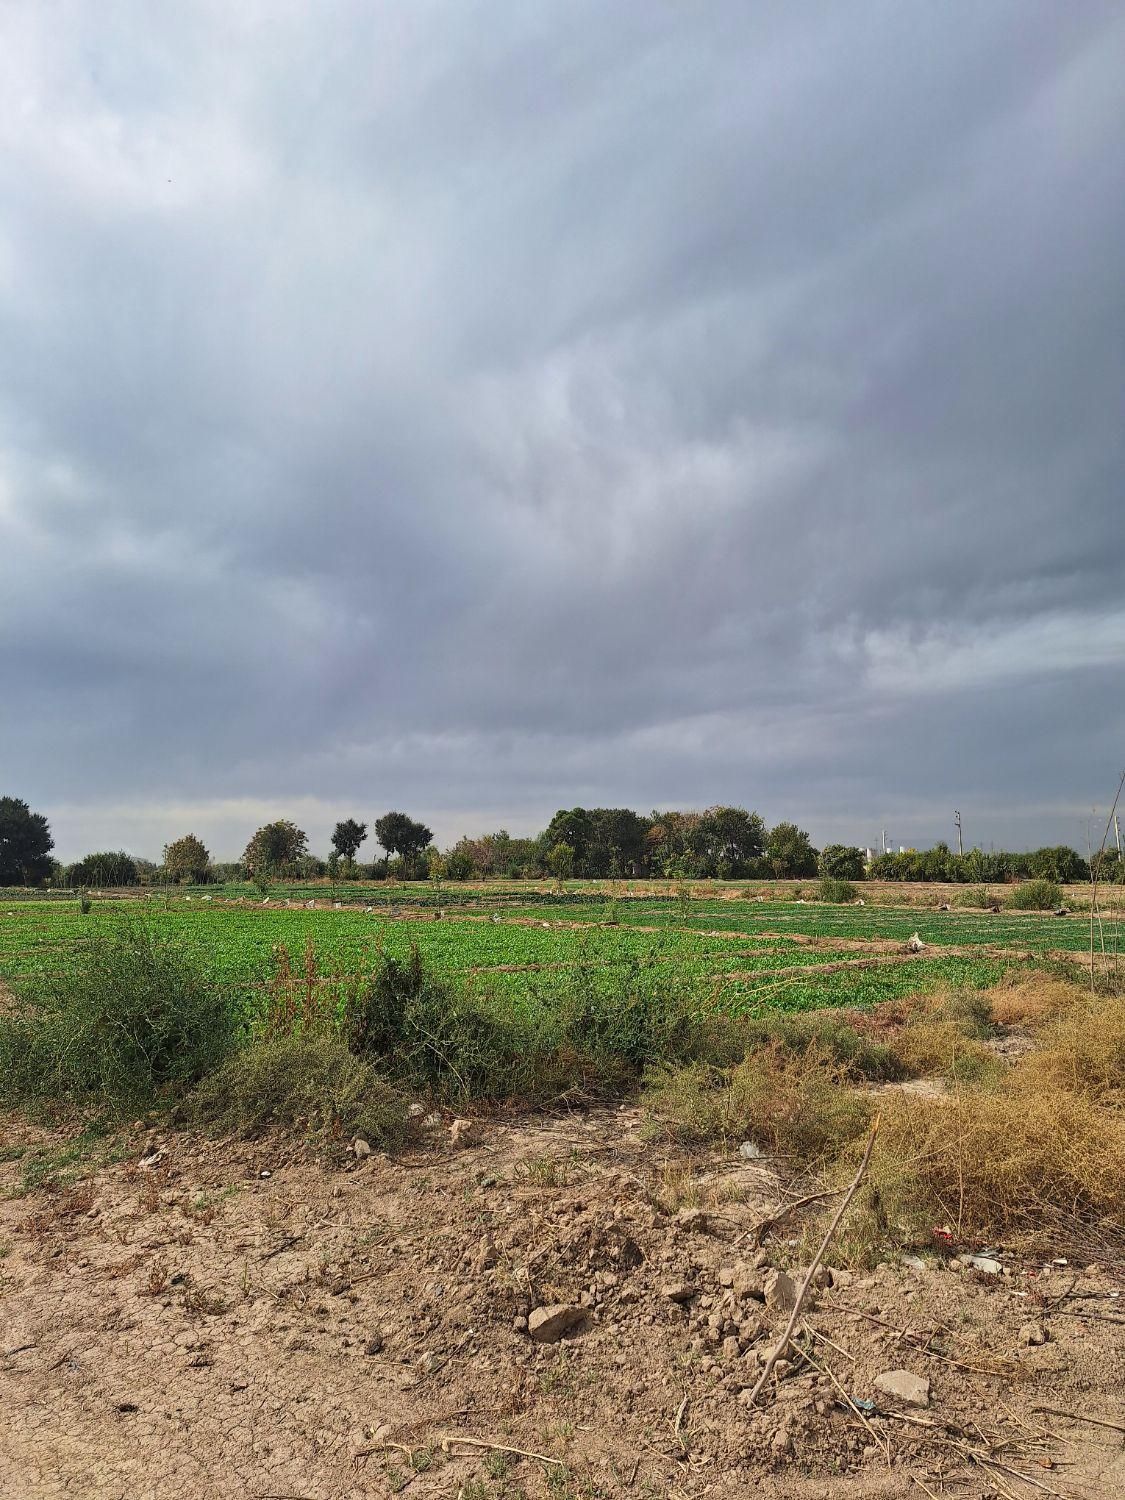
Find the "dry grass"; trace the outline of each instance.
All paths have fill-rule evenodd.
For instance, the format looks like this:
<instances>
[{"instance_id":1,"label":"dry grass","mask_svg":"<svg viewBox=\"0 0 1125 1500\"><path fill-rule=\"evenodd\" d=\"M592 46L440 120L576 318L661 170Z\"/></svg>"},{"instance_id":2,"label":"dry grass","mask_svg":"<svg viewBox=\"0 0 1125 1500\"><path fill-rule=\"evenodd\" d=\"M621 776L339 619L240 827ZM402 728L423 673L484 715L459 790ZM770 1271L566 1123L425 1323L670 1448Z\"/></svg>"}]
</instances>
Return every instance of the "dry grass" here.
<instances>
[{"instance_id":1,"label":"dry grass","mask_svg":"<svg viewBox=\"0 0 1125 1500\"><path fill-rule=\"evenodd\" d=\"M1083 998L1080 1002L1045 1025L1038 1035L1039 1046L1016 1069L1013 1081L1029 1093L1071 1092L1107 1107L1125 1107L1125 996Z\"/></svg>"},{"instance_id":2,"label":"dry grass","mask_svg":"<svg viewBox=\"0 0 1125 1500\"><path fill-rule=\"evenodd\" d=\"M991 991L992 1014L1039 1027L1036 1048L1014 1066L941 1098L902 1094L889 1098L863 1198L849 1230L848 1252L861 1261L879 1257L879 1245L927 1243L936 1224L949 1224L958 1239L1082 1231L1092 1225L1125 1227L1125 997L1090 997L1073 985L1046 975L1025 975ZM947 1022L907 1028L903 1037L938 1032L953 1045Z\"/></svg>"},{"instance_id":3,"label":"dry grass","mask_svg":"<svg viewBox=\"0 0 1125 1500\"><path fill-rule=\"evenodd\" d=\"M1085 993L1074 983L1047 973L1017 970L1011 972L987 993L993 1022L1001 1026L1023 1026L1033 1028L1081 1003Z\"/></svg>"},{"instance_id":4,"label":"dry grass","mask_svg":"<svg viewBox=\"0 0 1125 1500\"><path fill-rule=\"evenodd\" d=\"M723 1071L700 1066L665 1071L652 1078L645 1100L658 1125L681 1140L693 1141L750 1139L770 1153L792 1156L804 1163L827 1160L864 1131L873 1111L870 1094L848 1086L849 1077L830 1054L814 1046L799 1054L769 1045L750 1054L733 1069Z\"/></svg>"},{"instance_id":5,"label":"dry grass","mask_svg":"<svg viewBox=\"0 0 1125 1500\"><path fill-rule=\"evenodd\" d=\"M893 1041L891 1050L905 1071L915 1077L939 1075L952 1080L978 1080L1003 1069L1005 1065L997 1060L993 1053L979 1041L966 1036L963 1027L953 1020L926 1020L906 1026Z\"/></svg>"},{"instance_id":6,"label":"dry grass","mask_svg":"<svg viewBox=\"0 0 1125 1500\"><path fill-rule=\"evenodd\" d=\"M967 1089L939 1099L903 1094L888 1101L863 1197L851 1228L853 1254L857 1241L911 1244L930 1242L934 1227L946 1223L960 1240L1038 1230L1064 1217L1076 1223L1092 1218L1120 1218L1125 1212L1125 1121L1077 1095L1061 1090L1046 1092L1014 1086L999 1090Z\"/></svg>"}]
</instances>

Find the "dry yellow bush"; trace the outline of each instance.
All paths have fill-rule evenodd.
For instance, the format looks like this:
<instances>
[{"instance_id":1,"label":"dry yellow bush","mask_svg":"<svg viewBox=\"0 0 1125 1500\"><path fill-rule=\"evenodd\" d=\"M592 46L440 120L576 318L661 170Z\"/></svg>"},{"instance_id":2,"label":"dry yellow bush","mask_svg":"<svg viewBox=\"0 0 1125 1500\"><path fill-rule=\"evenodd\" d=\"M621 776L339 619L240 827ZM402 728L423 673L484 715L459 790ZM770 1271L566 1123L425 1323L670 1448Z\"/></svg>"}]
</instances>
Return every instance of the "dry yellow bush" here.
<instances>
[{"instance_id":1,"label":"dry yellow bush","mask_svg":"<svg viewBox=\"0 0 1125 1500\"><path fill-rule=\"evenodd\" d=\"M1063 1216L1076 1220L1093 1216L1117 1219L1125 1214L1125 1118L1067 1090L1038 1091L1014 1087L993 1091L967 1090L937 1099L902 1094L887 1100L864 1194L865 1209L891 1237L905 1241L927 1236L934 1225L948 1222L958 1237L1038 1228Z\"/></svg>"},{"instance_id":2,"label":"dry yellow bush","mask_svg":"<svg viewBox=\"0 0 1125 1500\"><path fill-rule=\"evenodd\" d=\"M1013 1070L1013 1086L1031 1094L1064 1091L1079 1094L1108 1106L1125 1106L1125 996L1085 996L1071 1009L1043 1027L1038 1038L1039 1045Z\"/></svg>"},{"instance_id":3,"label":"dry yellow bush","mask_svg":"<svg viewBox=\"0 0 1125 1500\"><path fill-rule=\"evenodd\" d=\"M987 992L993 1022L1003 1026L1024 1025L1032 1028L1067 1011L1084 1000L1085 992L1072 982L1040 971L1015 970Z\"/></svg>"},{"instance_id":4,"label":"dry yellow bush","mask_svg":"<svg viewBox=\"0 0 1125 1500\"><path fill-rule=\"evenodd\" d=\"M953 1020L926 1020L909 1024L895 1036L890 1045L892 1054L904 1069L913 1076L938 1074L949 1077L976 1078L999 1066L993 1054L982 1043L966 1036L961 1026Z\"/></svg>"},{"instance_id":5,"label":"dry yellow bush","mask_svg":"<svg viewBox=\"0 0 1125 1500\"><path fill-rule=\"evenodd\" d=\"M750 1054L733 1069L722 1071L700 1066L664 1071L651 1079L645 1101L652 1116L664 1130L686 1140L751 1139L767 1150L808 1162L833 1157L865 1129L872 1112L872 1095L849 1086L846 1074L829 1054L816 1046L795 1054L777 1046L766 1046Z\"/></svg>"}]
</instances>

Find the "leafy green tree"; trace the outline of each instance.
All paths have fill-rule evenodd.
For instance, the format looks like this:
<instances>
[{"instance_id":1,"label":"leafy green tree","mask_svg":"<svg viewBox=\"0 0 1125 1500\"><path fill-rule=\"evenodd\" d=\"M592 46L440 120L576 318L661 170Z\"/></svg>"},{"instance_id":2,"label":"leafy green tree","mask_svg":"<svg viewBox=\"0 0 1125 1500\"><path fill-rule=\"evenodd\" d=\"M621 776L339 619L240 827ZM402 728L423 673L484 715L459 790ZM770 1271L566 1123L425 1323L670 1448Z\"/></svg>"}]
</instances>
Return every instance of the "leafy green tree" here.
<instances>
[{"instance_id":1,"label":"leafy green tree","mask_svg":"<svg viewBox=\"0 0 1125 1500\"><path fill-rule=\"evenodd\" d=\"M52 870L50 855L53 843L46 816L31 812L27 803L20 799L6 796L0 799L0 886L36 884L50 877Z\"/></svg>"},{"instance_id":2,"label":"leafy green tree","mask_svg":"<svg viewBox=\"0 0 1125 1500\"><path fill-rule=\"evenodd\" d=\"M391 811L376 820L374 827L377 841L391 855L400 858L409 876L416 873L420 855L432 842L433 835L428 827L400 812Z\"/></svg>"},{"instance_id":3,"label":"leafy green tree","mask_svg":"<svg viewBox=\"0 0 1125 1500\"><path fill-rule=\"evenodd\" d=\"M832 844L825 847L820 853L818 863L819 873L824 877L847 881L864 879L865 869L863 852L857 847Z\"/></svg>"},{"instance_id":4,"label":"leafy green tree","mask_svg":"<svg viewBox=\"0 0 1125 1500\"><path fill-rule=\"evenodd\" d=\"M346 861L354 861L360 847L367 837L367 825L350 818L336 824L331 840L332 845L339 857Z\"/></svg>"},{"instance_id":5,"label":"leafy green tree","mask_svg":"<svg viewBox=\"0 0 1125 1500\"><path fill-rule=\"evenodd\" d=\"M101 887L120 887L138 884L138 868L132 857L123 851L99 851L88 855L68 868L66 877L68 885L72 887L94 886Z\"/></svg>"},{"instance_id":6,"label":"leafy green tree","mask_svg":"<svg viewBox=\"0 0 1125 1500\"><path fill-rule=\"evenodd\" d=\"M308 854L307 835L289 820L277 820L258 829L247 845L242 858L242 863L248 875L256 879L272 875L292 875L296 873L299 861Z\"/></svg>"},{"instance_id":7,"label":"leafy green tree","mask_svg":"<svg viewBox=\"0 0 1125 1500\"><path fill-rule=\"evenodd\" d=\"M692 842L699 857L709 867L707 871L729 879L743 874L762 856L765 839L765 825L760 815L740 807L718 805L709 808L701 815Z\"/></svg>"},{"instance_id":8,"label":"leafy green tree","mask_svg":"<svg viewBox=\"0 0 1125 1500\"><path fill-rule=\"evenodd\" d=\"M575 868L581 871L594 834L591 816L584 808L576 807L572 809L561 809L553 816L543 836L548 852L561 843L571 847L574 855Z\"/></svg>"},{"instance_id":9,"label":"leafy green tree","mask_svg":"<svg viewBox=\"0 0 1125 1500\"><path fill-rule=\"evenodd\" d=\"M793 878L815 875L817 871L817 856L806 833L791 822L782 822L770 830L765 849L766 857L777 878Z\"/></svg>"},{"instance_id":10,"label":"leafy green tree","mask_svg":"<svg viewBox=\"0 0 1125 1500\"><path fill-rule=\"evenodd\" d=\"M1072 883L1089 879L1089 866L1076 851L1067 846L1041 847L1031 855L1029 863L1031 875L1061 883Z\"/></svg>"},{"instance_id":11,"label":"leafy green tree","mask_svg":"<svg viewBox=\"0 0 1125 1500\"><path fill-rule=\"evenodd\" d=\"M574 847L564 842L559 842L552 847L547 857L546 863L549 870L561 887L564 882L573 876L576 860L576 855Z\"/></svg>"},{"instance_id":12,"label":"leafy green tree","mask_svg":"<svg viewBox=\"0 0 1125 1500\"><path fill-rule=\"evenodd\" d=\"M178 883L202 884L208 879L211 856L201 840L193 834L189 834L163 847L163 863L168 879Z\"/></svg>"}]
</instances>

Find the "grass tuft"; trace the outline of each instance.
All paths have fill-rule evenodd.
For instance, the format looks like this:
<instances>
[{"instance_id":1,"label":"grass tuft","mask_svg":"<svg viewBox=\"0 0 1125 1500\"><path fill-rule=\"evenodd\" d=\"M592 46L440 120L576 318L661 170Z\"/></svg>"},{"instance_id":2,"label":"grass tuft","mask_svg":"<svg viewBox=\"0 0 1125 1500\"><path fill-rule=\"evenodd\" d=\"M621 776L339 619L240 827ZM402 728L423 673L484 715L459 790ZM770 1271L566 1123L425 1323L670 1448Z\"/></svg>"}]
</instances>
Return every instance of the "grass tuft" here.
<instances>
[{"instance_id":1,"label":"grass tuft","mask_svg":"<svg viewBox=\"0 0 1125 1500\"><path fill-rule=\"evenodd\" d=\"M370 1144L395 1145L406 1133L407 1101L368 1063L352 1054L340 1039L324 1034L260 1037L231 1057L200 1085L186 1107L188 1117L213 1128L253 1137L272 1127L292 1131L321 1143L363 1136Z\"/></svg>"},{"instance_id":2,"label":"grass tuft","mask_svg":"<svg viewBox=\"0 0 1125 1500\"><path fill-rule=\"evenodd\" d=\"M71 970L58 977L48 976L17 993L14 1003L0 1017L0 1096L12 1102L46 1098L88 1102L119 1112L150 1102L161 1090L187 1088L218 1065L235 1045L240 1027L226 998L214 990L193 958L157 940L142 923L124 922L107 931L95 933L79 950Z\"/></svg>"}]
</instances>

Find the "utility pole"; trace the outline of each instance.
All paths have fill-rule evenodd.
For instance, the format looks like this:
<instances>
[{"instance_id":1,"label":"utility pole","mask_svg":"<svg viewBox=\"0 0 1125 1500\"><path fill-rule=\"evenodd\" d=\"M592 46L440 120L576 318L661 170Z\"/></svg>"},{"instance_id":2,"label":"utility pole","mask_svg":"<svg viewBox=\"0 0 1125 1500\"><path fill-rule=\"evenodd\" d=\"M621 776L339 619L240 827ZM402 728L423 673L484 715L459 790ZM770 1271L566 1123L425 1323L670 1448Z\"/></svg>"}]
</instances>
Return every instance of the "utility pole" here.
<instances>
[{"instance_id":1,"label":"utility pole","mask_svg":"<svg viewBox=\"0 0 1125 1500\"><path fill-rule=\"evenodd\" d=\"M1122 855L1122 841L1120 827L1116 811L1114 814L1114 826L1119 856L1119 859Z\"/></svg>"},{"instance_id":2,"label":"utility pole","mask_svg":"<svg viewBox=\"0 0 1125 1500\"><path fill-rule=\"evenodd\" d=\"M887 851L886 830L882 829L882 851L885 855Z\"/></svg>"},{"instance_id":3,"label":"utility pole","mask_svg":"<svg viewBox=\"0 0 1125 1500\"><path fill-rule=\"evenodd\" d=\"M962 832L961 815L959 810L955 810L954 819L957 830L958 844L958 853L959 857L963 855Z\"/></svg>"}]
</instances>

